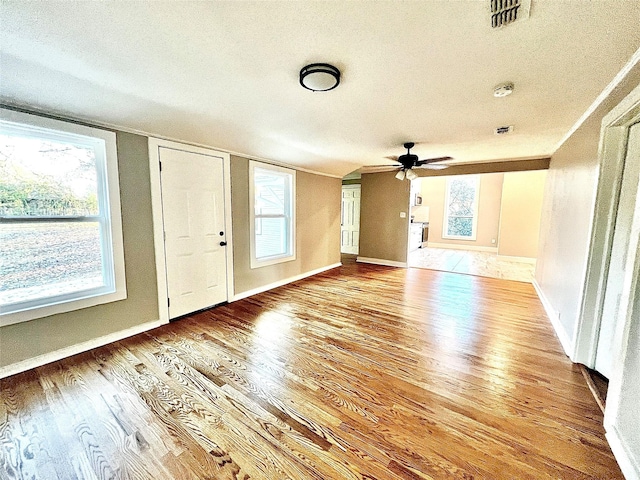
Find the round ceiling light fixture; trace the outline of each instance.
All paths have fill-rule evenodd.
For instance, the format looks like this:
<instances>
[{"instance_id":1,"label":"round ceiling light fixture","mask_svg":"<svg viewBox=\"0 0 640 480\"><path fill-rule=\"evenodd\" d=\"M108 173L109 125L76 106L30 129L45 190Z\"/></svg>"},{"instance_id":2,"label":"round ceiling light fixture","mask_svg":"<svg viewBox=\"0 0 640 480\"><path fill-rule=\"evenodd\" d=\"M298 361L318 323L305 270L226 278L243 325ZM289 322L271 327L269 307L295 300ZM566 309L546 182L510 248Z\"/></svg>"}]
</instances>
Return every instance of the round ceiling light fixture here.
<instances>
[{"instance_id":1,"label":"round ceiling light fixture","mask_svg":"<svg viewBox=\"0 0 640 480\"><path fill-rule=\"evenodd\" d=\"M499 97L497 98L505 97L513 93L514 88L514 84L510 82L506 82L498 85L494 87L494 97Z\"/></svg>"},{"instance_id":2,"label":"round ceiling light fixture","mask_svg":"<svg viewBox=\"0 0 640 480\"><path fill-rule=\"evenodd\" d=\"M314 63L303 67L300 71L300 84L305 88L312 91L327 91L336 88L340 82L340 71L335 67L329 64L323 63Z\"/></svg>"}]
</instances>

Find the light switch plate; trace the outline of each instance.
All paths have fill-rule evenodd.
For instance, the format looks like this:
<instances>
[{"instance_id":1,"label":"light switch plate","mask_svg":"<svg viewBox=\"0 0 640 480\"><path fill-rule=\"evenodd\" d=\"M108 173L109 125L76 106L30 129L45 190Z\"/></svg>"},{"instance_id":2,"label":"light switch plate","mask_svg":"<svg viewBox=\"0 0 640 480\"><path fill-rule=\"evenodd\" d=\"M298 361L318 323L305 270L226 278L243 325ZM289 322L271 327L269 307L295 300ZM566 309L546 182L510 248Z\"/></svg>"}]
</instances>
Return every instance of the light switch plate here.
<instances>
[{"instance_id":1,"label":"light switch plate","mask_svg":"<svg viewBox=\"0 0 640 480\"><path fill-rule=\"evenodd\" d=\"M400 218L406 218L406 212L400 212Z\"/></svg>"}]
</instances>

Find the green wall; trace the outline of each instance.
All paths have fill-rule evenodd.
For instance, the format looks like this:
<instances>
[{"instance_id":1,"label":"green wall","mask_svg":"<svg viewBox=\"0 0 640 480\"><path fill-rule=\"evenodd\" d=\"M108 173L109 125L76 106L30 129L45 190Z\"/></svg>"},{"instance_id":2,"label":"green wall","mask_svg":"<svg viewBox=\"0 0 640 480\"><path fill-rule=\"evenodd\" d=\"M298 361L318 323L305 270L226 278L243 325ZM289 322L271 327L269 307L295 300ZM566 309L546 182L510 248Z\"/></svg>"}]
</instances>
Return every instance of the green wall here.
<instances>
[{"instance_id":1,"label":"green wall","mask_svg":"<svg viewBox=\"0 0 640 480\"><path fill-rule=\"evenodd\" d=\"M410 209L409 205L410 181L400 181L394 177L397 172L385 172L381 173L363 174L361 181L361 211L359 256L403 263L407 261L408 237ZM405 212L406 218L400 218L400 212Z\"/></svg>"}]
</instances>

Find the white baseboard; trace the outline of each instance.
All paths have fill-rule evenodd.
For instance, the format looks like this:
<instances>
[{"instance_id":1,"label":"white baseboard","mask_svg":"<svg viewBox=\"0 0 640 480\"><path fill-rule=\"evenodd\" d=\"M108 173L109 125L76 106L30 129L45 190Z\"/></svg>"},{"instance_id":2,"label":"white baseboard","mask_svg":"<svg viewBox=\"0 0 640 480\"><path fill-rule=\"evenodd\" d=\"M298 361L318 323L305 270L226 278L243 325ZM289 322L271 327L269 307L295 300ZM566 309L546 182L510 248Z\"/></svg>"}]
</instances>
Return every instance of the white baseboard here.
<instances>
[{"instance_id":1,"label":"white baseboard","mask_svg":"<svg viewBox=\"0 0 640 480\"><path fill-rule=\"evenodd\" d=\"M615 426L611 426L606 429L606 437L616 460L621 469L626 480L640 480L640 466L638 462L640 459L635 459L627 444L621 436Z\"/></svg>"},{"instance_id":2,"label":"white baseboard","mask_svg":"<svg viewBox=\"0 0 640 480\"><path fill-rule=\"evenodd\" d=\"M336 268L343 264L339 262L334 264L323 267L291 277L247 291L236 294L232 297L230 301L237 301L284 285L318 274L331 269Z\"/></svg>"},{"instance_id":3,"label":"white baseboard","mask_svg":"<svg viewBox=\"0 0 640 480\"><path fill-rule=\"evenodd\" d=\"M433 248L452 249L457 250L480 251L492 253L497 253L498 249L497 247L491 247L471 245L454 244L446 243L431 242L427 242L427 247Z\"/></svg>"},{"instance_id":4,"label":"white baseboard","mask_svg":"<svg viewBox=\"0 0 640 480\"><path fill-rule=\"evenodd\" d=\"M359 256L356 258L356 262L374 264L379 265L396 267L407 268L407 262L401 262L388 260L384 259L380 259L368 257L363 257Z\"/></svg>"},{"instance_id":5,"label":"white baseboard","mask_svg":"<svg viewBox=\"0 0 640 480\"><path fill-rule=\"evenodd\" d=\"M532 283L551 323L566 355L571 359L571 352L573 352L572 344L571 340L561 324L557 311L554 309L535 278L533 278Z\"/></svg>"},{"instance_id":6,"label":"white baseboard","mask_svg":"<svg viewBox=\"0 0 640 480\"><path fill-rule=\"evenodd\" d=\"M106 335L99 337L31 358L8 365L0 368L0 378L4 378L16 374L56 361L96 348L103 346L152 329L167 323L160 320L156 320L138 325Z\"/></svg>"},{"instance_id":7,"label":"white baseboard","mask_svg":"<svg viewBox=\"0 0 640 480\"><path fill-rule=\"evenodd\" d=\"M537 260L536 258L528 257L513 256L507 255L502 255L498 254L497 257L502 259L509 260L522 263L526 263L534 265L536 264Z\"/></svg>"}]
</instances>

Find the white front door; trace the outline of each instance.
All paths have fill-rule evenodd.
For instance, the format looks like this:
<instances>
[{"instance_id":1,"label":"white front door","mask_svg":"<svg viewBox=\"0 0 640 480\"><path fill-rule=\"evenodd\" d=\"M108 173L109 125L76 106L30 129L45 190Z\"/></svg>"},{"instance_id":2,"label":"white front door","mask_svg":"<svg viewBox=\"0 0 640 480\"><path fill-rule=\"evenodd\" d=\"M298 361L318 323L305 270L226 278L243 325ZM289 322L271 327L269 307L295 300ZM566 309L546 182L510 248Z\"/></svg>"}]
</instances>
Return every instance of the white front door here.
<instances>
[{"instance_id":1,"label":"white front door","mask_svg":"<svg viewBox=\"0 0 640 480\"><path fill-rule=\"evenodd\" d=\"M628 257L634 253L630 251L631 230L640 178L640 122L630 127L621 188L615 223L611 253L604 298L600 329L596 354L595 369L607 378L611 378L614 370L617 353L615 348L617 344L615 336L619 326L623 320L619 310L621 297L625 292L625 265Z\"/></svg>"},{"instance_id":2,"label":"white front door","mask_svg":"<svg viewBox=\"0 0 640 480\"><path fill-rule=\"evenodd\" d=\"M342 192L341 223L341 253L358 254L359 238L360 212L360 201L361 185L342 185Z\"/></svg>"},{"instance_id":3,"label":"white front door","mask_svg":"<svg viewBox=\"0 0 640 480\"><path fill-rule=\"evenodd\" d=\"M164 147L159 148L161 186L169 314L169 318L174 318L221 303L228 300L227 283L227 274L223 166L222 157Z\"/></svg>"}]
</instances>

